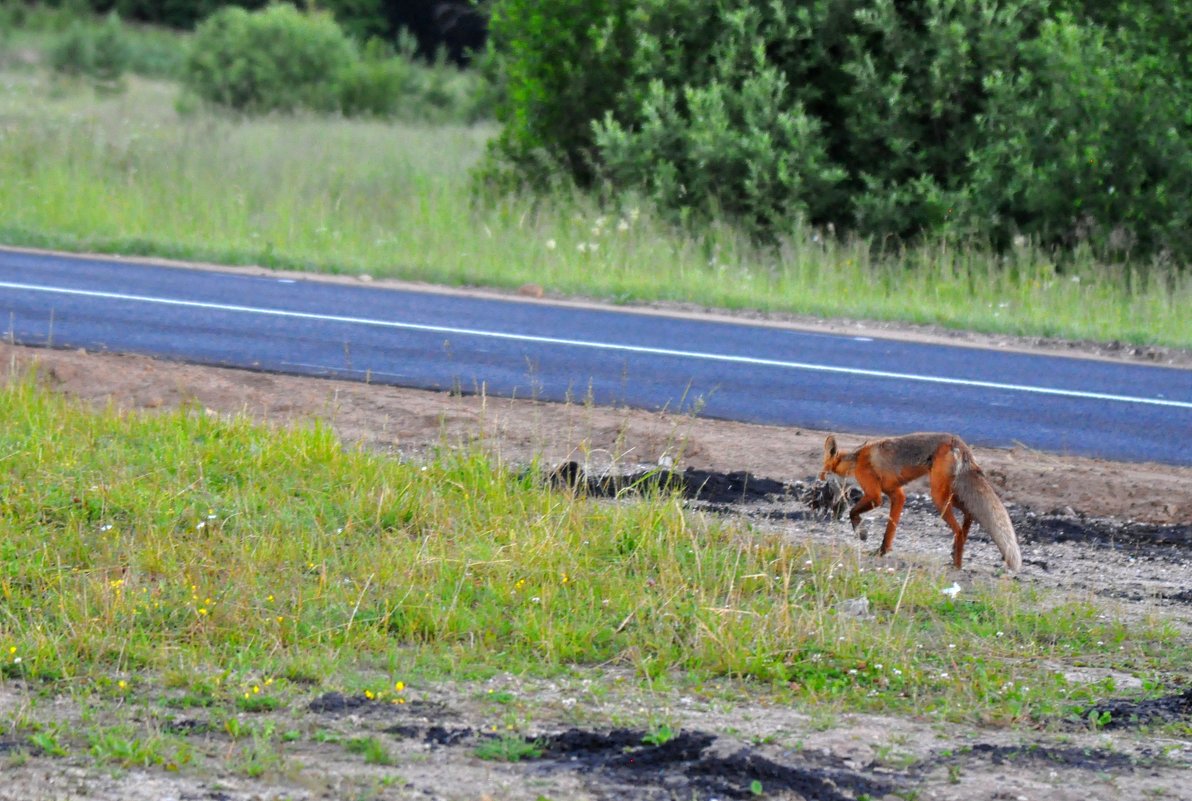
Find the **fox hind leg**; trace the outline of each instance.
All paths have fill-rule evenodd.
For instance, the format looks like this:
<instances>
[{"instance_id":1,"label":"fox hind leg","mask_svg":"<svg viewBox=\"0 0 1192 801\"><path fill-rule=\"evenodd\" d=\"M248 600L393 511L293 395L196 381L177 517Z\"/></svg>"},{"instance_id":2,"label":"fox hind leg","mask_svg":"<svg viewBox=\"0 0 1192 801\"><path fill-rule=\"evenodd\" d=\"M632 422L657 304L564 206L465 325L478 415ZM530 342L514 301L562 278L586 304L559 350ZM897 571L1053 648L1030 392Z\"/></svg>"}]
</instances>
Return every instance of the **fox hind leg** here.
<instances>
[{"instance_id":1,"label":"fox hind leg","mask_svg":"<svg viewBox=\"0 0 1192 801\"><path fill-rule=\"evenodd\" d=\"M932 494L933 500L942 518L952 531L954 535L953 548L953 564L958 570L961 566L963 553L973 518L965 510L960 509L964 517L963 525L958 523L953 510L960 508L955 503L954 498L950 490L938 485L934 480L932 486Z\"/></svg>"},{"instance_id":2,"label":"fox hind leg","mask_svg":"<svg viewBox=\"0 0 1192 801\"><path fill-rule=\"evenodd\" d=\"M931 495L941 517L954 534L953 549L953 564L958 570L961 566L963 553L972 521L971 515L961 506L957 505L954 490L954 483L960 467L955 449L942 444L935 454L930 475ZM965 518L962 526L957 520L953 510L960 510Z\"/></svg>"},{"instance_id":3,"label":"fox hind leg","mask_svg":"<svg viewBox=\"0 0 1192 801\"><path fill-rule=\"evenodd\" d=\"M959 569L962 563L963 553L973 518L966 512L964 516L963 524L959 529L955 531L953 547L953 563L955 568Z\"/></svg>"}]
</instances>

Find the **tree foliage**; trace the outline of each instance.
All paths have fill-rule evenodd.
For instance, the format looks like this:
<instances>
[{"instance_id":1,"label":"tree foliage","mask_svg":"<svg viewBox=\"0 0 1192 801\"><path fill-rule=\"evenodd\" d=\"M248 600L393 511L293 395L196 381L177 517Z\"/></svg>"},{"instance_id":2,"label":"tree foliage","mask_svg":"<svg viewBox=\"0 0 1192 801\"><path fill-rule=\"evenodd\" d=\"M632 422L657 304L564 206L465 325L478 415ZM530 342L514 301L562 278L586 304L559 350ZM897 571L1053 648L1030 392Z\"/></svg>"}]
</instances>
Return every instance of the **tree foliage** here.
<instances>
[{"instance_id":1,"label":"tree foliage","mask_svg":"<svg viewBox=\"0 0 1192 801\"><path fill-rule=\"evenodd\" d=\"M490 29L496 67L506 93L498 115L505 128L490 153L488 174L535 183L561 168L583 186L599 182L645 194L679 219L726 213L763 237L809 223L883 240L908 240L923 235L974 238L1003 247L1023 237L1049 245L1085 244L1117 254L1192 258L1192 116L1187 109L1192 22L1157 0L1113 6L1068 0L772 0L497 0Z\"/></svg>"}]
</instances>

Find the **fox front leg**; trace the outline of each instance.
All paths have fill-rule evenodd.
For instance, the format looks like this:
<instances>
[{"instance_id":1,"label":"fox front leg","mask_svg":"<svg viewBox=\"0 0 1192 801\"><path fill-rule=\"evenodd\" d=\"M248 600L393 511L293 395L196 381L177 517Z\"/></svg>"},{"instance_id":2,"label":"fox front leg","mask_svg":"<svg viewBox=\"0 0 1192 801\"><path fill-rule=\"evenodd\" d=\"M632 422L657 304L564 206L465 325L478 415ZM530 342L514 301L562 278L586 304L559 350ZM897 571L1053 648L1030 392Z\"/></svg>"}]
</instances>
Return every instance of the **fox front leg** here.
<instances>
[{"instance_id":1,"label":"fox front leg","mask_svg":"<svg viewBox=\"0 0 1192 801\"><path fill-rule=\"evenodd\" d=\"M891 507L883 541L878 553L884 555L890 552L906 498L904 491L900 488L894 488L887 493L891 501Z\"/></svg>"},{"instance_id":2,"label":"fox front leg","mask_svg":"<svg viewBox=\"0 0 1192 801\"><path fill-rule=\"evenodd\" d=\"M881 498L880 494L875 498L868 495L864 496L854 505L849 514L850 522L854 531L861 541L866 541L868 537L868 533L862 524L861 515L877 507L881 504Z\"/></svg>"}]
</instances>

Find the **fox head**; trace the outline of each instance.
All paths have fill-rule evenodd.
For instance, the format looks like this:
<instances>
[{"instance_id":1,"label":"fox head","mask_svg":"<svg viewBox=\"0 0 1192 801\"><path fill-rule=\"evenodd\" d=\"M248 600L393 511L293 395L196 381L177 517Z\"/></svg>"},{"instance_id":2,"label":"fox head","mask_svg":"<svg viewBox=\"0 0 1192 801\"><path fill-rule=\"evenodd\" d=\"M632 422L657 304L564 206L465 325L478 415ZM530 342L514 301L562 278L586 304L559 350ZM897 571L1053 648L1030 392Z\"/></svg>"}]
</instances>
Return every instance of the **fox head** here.
<instances>
[{"instance_id":1,"label":"fox head","mask_svg":"<svg viewBox=\"0 0 1192 801\"><path fill-rule=\"evenodd\" d=\"M835 473L840 474L839 468L841 459L843 455L838 450L836 441L834 435L828 435L824 444L824 459L823 468L819 476L819 480L824 481L829 473Z\"/></svg>"}]
</instances>

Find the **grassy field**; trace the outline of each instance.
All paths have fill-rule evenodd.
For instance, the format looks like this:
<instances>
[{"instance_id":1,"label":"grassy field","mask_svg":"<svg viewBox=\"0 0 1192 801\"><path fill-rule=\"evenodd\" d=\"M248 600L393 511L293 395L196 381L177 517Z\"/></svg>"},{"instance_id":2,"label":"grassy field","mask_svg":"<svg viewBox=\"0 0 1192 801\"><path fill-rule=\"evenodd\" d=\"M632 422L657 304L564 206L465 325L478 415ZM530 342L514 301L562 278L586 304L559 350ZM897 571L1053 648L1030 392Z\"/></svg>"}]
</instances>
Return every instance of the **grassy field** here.
<instances>
[{"instance_id":1,"label":"grassy field","mask_svg":"<svg viewBox=\"0 0 1192 801\"><path fill-rule=\"evenodd\" d=\"M1166 268L1128 269L1074 254L1063 265L1027 245L1003 257L939 246L877 258L867 245L826 239L814 231L798 231L774 248L760 249L726 225L713 225L695 235L677 232L628 200L609 208L562 190L550 197L474 198L469 175L494 130L482 125L437 127L316 118L233 119L200 111L179 117L175 84L131 78L126 93L98 95L84 82L55 79L40 69L10 65L0 76L0 243L382 276L450 284L511 288L533 281L552 293L592 297L622 303L669 299L728 309L910 321L994 332L1192 346L1192 277Z\"/></svg>"},{"instance_id":2,"label":"grassy field","mask_svg":"<svg viewBox=\"0 0 1192 801\"><path fill-rule=\"evenodd\" d=\"M662 494L608 503L549 489L475 453L447 451L425 466L344 449L326 428L278 431L194 409L146 416L89 411L20 380L0 392L0 444L7 484L0 505L0 675L43 682L57 690L145 697L170 687L174 693L230 706L283 705L296 686L346 687L398 702L422 680L514 675L557 676L602 666L621 666L655 688L726 682L732 695L780 700L817 710L862 709L994 723L1061 720L1109 686L1068 686L1056 665L1097 665L1159 680L1187 662L1186 650L1164 622L1116 623L1091 604L1054 598L1007 579L948 598L943 568L866 569L851 551L815 548L686 512L679 499ZM864 595L872 616L852 617L840 609Z\"/></svg>"}]
</instances>

